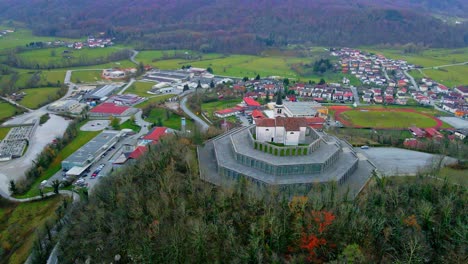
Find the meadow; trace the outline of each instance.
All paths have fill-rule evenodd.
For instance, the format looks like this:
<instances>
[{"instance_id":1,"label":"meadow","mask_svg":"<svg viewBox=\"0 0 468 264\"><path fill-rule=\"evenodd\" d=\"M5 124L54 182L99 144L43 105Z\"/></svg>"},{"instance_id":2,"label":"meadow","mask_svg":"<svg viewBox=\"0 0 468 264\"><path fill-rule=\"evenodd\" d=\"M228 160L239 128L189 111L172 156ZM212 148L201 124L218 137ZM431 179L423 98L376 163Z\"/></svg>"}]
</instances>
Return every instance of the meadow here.
<instances>
[{"instance_id":1,"label":"meadow","mask_svg":"<svg viewBox=\"0 0 468 264\"><path fill-rule=\"evenodd\" d=\"M55 196L37 202L15 203L0 201L0 239L2 242L0 246L3 254L0 254L1 263L24 263L28 257L30 253L37 236L37 229L43 227L46 222L55 218L54 214L56 210L62 202L62 196Z\"/></svg>"},{"instance_id":2,"label":"meadow","mask_svg":"<svg viewBox=\"0 0 468 264\"><path fill-rule=\"evenodd\" d=\"M260 56L248 55L227 55L214 53L206 54L202 54L200 59L194 60L190 60L179 58L166 59L164 56L169 57L173 55L174 51L143 51L139 53L136 59L145 63L161 69L179 69L185 65L190 65L194 67L199 67L206 68L211 67L215 75L239 77L254 77L258 74L262 77L275 76L279 76L297 79L308 79L317 81L322 77L318 76L300 76L290 67L294 64L305 63L310 63L323 56L327 56L327 53L322 49L314 49L307 57L290 56L284 52L267 52Z\"/></svg>"},{"instance_id":3,"label":"meadow","mask_svg":"<svg viewBox=\"0 0 468 264\"><path fill-rule=\"evenodd\" d=\"M422 70L425 75L430 77L434 80L447 86L448 87L454 87L462 85L468 85L468 65L463 65L459 66L453 66L440 68L426 69Z\"/></svg>"},{"instance_id":4,"label":"meadow","mask_svg":"<svg viewBox=\"0 0 468 264\"><path fill-rule=\"evenodd\" d=\"M54 87L39 87L41 88L36 88L24 89L20 91L27 93L26 94L26 95L19 103L24 106L31 109L36 109L50 102L54 101L59 98L58 94L56 93L58 92L60 88Z\"/></svg>"},{"instance_id":5,"label":"meadow","mask_svg":"<svg viewBox=\"0 0 468 264\"><path fill-rule=\"evenodd\" d=\"M166 100L175 96L176 95L170 94L163 94L165 95L153 96L148 98L148 100L134 106L134 107L139 108L143 108L151 104L158 103L162 103L166 101Z\"/></svg>"},{"instance_id":6,"label":"meadow","mask_svg":"<svg viewBox=\"0 0 468 264\"><path fill-rule=\"evenodd\" d=\"M125 94L135 94L143 97L147 97L154 96L146 92L152 89L151 88L156 84L152 82L148 82L136 81L138 82L134 82L125 92Z\"/></svg>"},{"instance_id":7,"label":"meadow","mask_svg":"<svg viewBox=\"0 0 468 264\"><path fill-rule=\"evenodd\" d=\"M182 129L181 128L181 116L167 109L163 108L155 108L150 111L150 112L149 116L145 118L145 120L154 124L155 125L157 125L159 120L160 119L162 123L162 126L178 130ZM186 121L186 125L187 129L192 129L194 124L191 120L187 118Z\"/></svg>"},{"instance_id":8,"label":"meadow","mask_svg":"<svg viewBox=\"0 0 468 264\"><path fill-rule=\"evenodd\" d=\"M85 71L73 71L71 77L71 82L76 83L91 83L99 81L104 81L101 77L102 70L87 70Z\"/></svg>"},{"instance_id":9,"label":"meadow","mask_svg":"<svg viewBox=\"0 0 468 264\"><path fill-rule=\"evenodd\" d=\"M10 127L0 127L0 140L3 140L11 129Z\"/></svg>"},{"instance_id":10,"label":"meadow","mask_svg":"<svg viewBox=\"0 0 468 264\"><path fill-rule=\"evenodd\" d=\"M0 122L2 122L7 119L15 115L16 114L24 112L23 110L6 102L5 102L2 100L0 100Z\"/></svg>"},{"instance_id":11,"label":"meadow","mask_svg":"<svg viewBox=\"0 0 468 264\"><path fill-rule=\"evenodd\" d=\"M421 114L416 112L401 112L397 110L393 111L377 110L350 110L339 114L339 117L349 122L354 126L359 127L388 128L397 129L404 129L413 126L421 127L422 128L433 127L437 125L437 122L432 118Z\"/></svg>"},{"instance_id":12,"label":"meadow","mask_svg":"<svg viewBox=\"0 0 468 264\"><path fill-rule=\"evenodd\" d=\"M464 62L468 61L468 48L450 49L426 49L419 53L404 53L403 48L391 48L369 47L360 47L360 49L365 51L370 52L377 54L382 54L388 58L395 59L402 59L407 61L412 64L419 65L423 67L431 67L450 64Z\"/></svg>"}]
</instances>

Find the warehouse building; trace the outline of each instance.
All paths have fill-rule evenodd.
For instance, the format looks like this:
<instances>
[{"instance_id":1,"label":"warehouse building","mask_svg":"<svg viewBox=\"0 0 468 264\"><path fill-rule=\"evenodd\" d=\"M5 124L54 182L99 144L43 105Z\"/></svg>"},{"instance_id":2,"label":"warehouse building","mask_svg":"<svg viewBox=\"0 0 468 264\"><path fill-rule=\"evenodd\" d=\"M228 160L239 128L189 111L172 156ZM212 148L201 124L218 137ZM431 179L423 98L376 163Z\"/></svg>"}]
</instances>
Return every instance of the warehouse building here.
<instances>
[{"instance_id":1,"label":"warehouse building","mask_svg":"<svg viewBox=\"0 0 468 264\"><path fill-rule=\"evenodd\" d=\"M120 131L107 131L105 130L91 140L67 158L62 161L62 168L69 171L67 174L71 174L78 175L97 160L108 150L117 143L122 135Z\"/></svg>"}]
</instances>

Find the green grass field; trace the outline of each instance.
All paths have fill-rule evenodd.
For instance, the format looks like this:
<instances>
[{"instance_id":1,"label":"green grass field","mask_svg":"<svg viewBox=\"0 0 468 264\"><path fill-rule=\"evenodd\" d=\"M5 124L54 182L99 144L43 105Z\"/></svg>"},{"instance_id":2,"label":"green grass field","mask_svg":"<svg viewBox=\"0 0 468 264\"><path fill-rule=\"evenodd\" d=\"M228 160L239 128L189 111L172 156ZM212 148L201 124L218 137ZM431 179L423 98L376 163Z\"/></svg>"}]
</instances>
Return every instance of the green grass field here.
<instances>
[{"instance_id":1,"label":"green grass field","mask_svg":"<svg viewBox=\"0 0 468 264\"><path fill-rule=\"evenodd\" d=\"M134 107L139 108L143 108L147 106L148 105L155 103L159 103L163 102L172 97L174 97L174 95L172 94L167 94L163 95L155 96L149 98L145 101L141 103L134 106Z\"/></svg>"},{"instance_id":2,"label":"green grass field","mask_svg":"<svg viewBox=\"0 0 468 264\"><path fill-rule=\"evenodd\" d=\"M436 69L426 69L422 70L424 74L430 77L436 81L445 85L448 87L455 87L461 85L468 85L468 65L461 66L453 66Z\"/></svg>"},{"instance_id":3,"label":"green grass field","mask_svg":"<svg viewBox=\"0 0 468 264\"><path fill-rule=\"evenodd\" d=\"M458 170L448 167L443 167L439 173L438 177L443 179L445 178L450 182L462 185L463 186L468 187L468 170Z\"/></svg>"},{"instance_id":4,"label":"green grass field","mask_svg":"<svg viewBox=\"0 0 468 264\"><path fill-rule=\"evenodd\" d=\"M33 65L38 65L41 67L46 67L49 65L54 66L67 65L79 63L81 61L92 61L96 64L102 64L102 59L113 53L119 51L120 49L113 47L90 49L91 48L86 48L79 50L68 48L62 47L57 48L36 49L27 51L18 54L19 58L26 63Z\"/></svg>"},{"instance_id":5,"label":"green grass field","mask_svg":"<svg viewBox=\"0 0 468 264\"><path fill-rule=\"evenodd\" d=\"M241 103L242 99L232 99L230 100L221 100L213 102L207 103L203 103L201 107L203 111L207 113L207 117L212 118L214 117L213 114L216 111L236 106L237 104Z\"/></svg>"},{"instance_id":6,"label":"green grass field","mask_svg":"<svg viewBox=\"0 0 468 264\"><path fill-rule=\"evenodd\" d=\"M80 41L76 39L59 38L51 37L34 36L31 30L24 29L19 27L14 33L10 33L0 38L0 51L6 49L13 48L19 46L25 47L27 43L34 42L42 42L59 40L68 41ZM1 25L0 28L1 30L6 29L15 29L15 26Z\"/></svg>"},{"instance_id":7,"label":"green grass field","mask_svg":"<svg viewBox=\"0 0 468 264\"><path fill-rule=\"evenodd\" d=\"M436 126L434 125L438 124L432 119L418 113L408 112L401 112L379 111L363 111L356 110L352 111L347 111L342 113L341 117L348 121L352 122L353 125L363 127L393 128L395 129L400 128L407 128L414 125L415 126L423 128Z\"/></svg>"},{"instance_id":8,"label":"green grass field","mask_svg":"<svg viewBox=\"0 0 468 264\"><path fill-rule=\"evenodd\" d=\"M317 48L312 51L310 57L300 57L288 56L283 53L264 53L274 55L269 56L235 55L225 55L213 53L211 54L202 54L202 58L198 60L172 59L163 59L164 52L170 56L175 51L143 51L137 56L137 60L144 62L145 64L149 64L161 69L179 69L184 65L191 65L194 67L201 67L205 68L210 67L214 70L214 74L221 75L239 77L254 77L259 73L261 77L274 76L280 76L297 79L302 78L304 79L319 80L319 76L299 76L291 68L291 64L302 63L310 63L323 56L328 54L322 49Z\"/></svg>"},{"instance_id":9,"label":"green grass field","mask_svg":"<svg viewBox=\"0 0 468 264\"><path fill-rule=\"evenodd\" d=\"M163 126L174 129L179 130L181 129L181 116L163 108L155 108L151 110L150 114L145 120L152 123L157 125L158 121L158 118L160 118ZM186 119L186 128L188 129L192 129L193 125L193 124L192 120ZM168 116L169 114L169 118L167 118Z\"/></svg>"},{"instance_id":10,"label":"green grass field","mask_svg":"<svg viewBox=\"0 0 468 264\"><path fill-rule=\"evenodd\" d=\"M0 127L0 140L3 140L11 129L10 127Z\"/></svg>"},{"instance_id":11,"label":"green grass field","mask_svg":"<svg viewBox=\"0 0 468 264\"><path fill-rule=\"evenodd\" d=\"M154 95L152 95L147 93L147 91L151 90L151 88L156 84L152 82L143 82L137 81L124 92L127 94L135 94L144 97L149 97Z\"/></svg>"},{"instance_id":12,"label":"green grass field","mask_svg":"<svg viewBox=\"0 0 468 264\"><path fill-rule=\"evenodd\" d=\"M0 240L1 242L0 246L3 250L3 255L0 256L2 263L24 263L28 257L35 241L37 236L36 231L37 228L42 228L47 221L54 218L54 213L61 203L63 199L59 196L54 196L54 197L35 202L19 203L2 202L0 208Z\"/></svg>"},{"instance_id":13,"label":"green grass field","mask_svg":"<svg viewBox=\"0 0 468 264\"><path fill-rule=\"evenodd\" d=\"M120 124L119 128L122 129L130 129L136 132L139 132L141 128L140 126L136 125L133 121L129 120L125 121L124 123Z\"/></svg>"},{"instance_id":14,"label":"green grass field","mask_svg":"<svg viewBox=\"0 0 468 264\"><path fill-rule=\"evenodd\" d=\"M0 100L0 122L5 120L15 115L16 114L23 112L23 110L12 105L2 100Z\"/></svg>"},{"instance_id":15,"label":"green grass field","mask_svg":"<svg viewBox=\"0 0 468 264\"><path fill-rule=\"evenodd\" d=\"M61 169L61 161L65 159L100 133L102 131L94 131L90 132L86 131L82 131L80 130L76 138L70 143L61 150L56 157L49 167L42 173L40 177L35 180L34 184L32 184L29 191L22 195L14 196L17 198L24 198L33 197L39 195L39 191L38 187L43 180L47 180L51 177Z\"/></svg>"},{"instance_id":16,"label":"green grass field","mask_svg":"<svg viewBox=\"0 0 468 264\"><path fill-rule=\"evenodd\" d=\"M27 93L26 94L26 95L19 103L24 106L32 109L36 109L42 106L59 98L60 97L56 94L59 90L59 88L53 87L41 87L39 88L24 89L20 91Z\"/></svg>"},{"instance_id":17,"label":"green grass field","mask_svg":"<svg viewBox=\"0 0 468 264\"><path fill-rule=\"evenodd\" d=\"M71 82L76 83L89 83L99 81L103 81L102 77L101 79L101 75L102 71L100 70L93 71L95 70L91 71L76 71L72 72L71 81Z\"/></svg>"},{"instance_id":18,"label":"green grass field","mask_svg":"<svg viewBox=\"0 0 468 264\"><path fill-rule=\"evenodd\" d=\"M360 49L377 54L382 54L388 58L395 59L402 59L407 61L412 64L419 65L425 67L430 67L449 64L465 62L468 61L468 48L450 49L429 49L425 50L420 53L416 54L404 54L403 49L389 48L367 47L360 47Z\"/></svg>"}]
</instances>

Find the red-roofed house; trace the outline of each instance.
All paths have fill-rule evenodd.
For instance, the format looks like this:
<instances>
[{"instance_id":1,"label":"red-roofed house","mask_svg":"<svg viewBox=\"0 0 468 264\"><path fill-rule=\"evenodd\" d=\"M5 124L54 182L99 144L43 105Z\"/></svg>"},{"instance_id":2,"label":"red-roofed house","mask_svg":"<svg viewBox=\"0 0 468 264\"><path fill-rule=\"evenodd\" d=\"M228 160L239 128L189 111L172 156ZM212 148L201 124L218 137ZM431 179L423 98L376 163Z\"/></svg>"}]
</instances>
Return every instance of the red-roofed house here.
<instances>
[{"instance_id":1,"label":"red-roofed house","mask_svg":"<svg viewBox=\"0 0 468 264\"><path fill-rule=\"evenodd\" d=\"M264 114L260 111L261 110L256 109L254 110L253 110L251 115L253 119L260 118L265 118Z\"/></svg>"},{"instance_id":2,"label":"red-roofed house","mask_svg":"<svg viewBox=\"0 0 468 264\"><path fill-rule=\"evenodd\" d=\"M114 116L116 117L121 116L125 116L129 115L133 112L131 108L127 106L123 106L117 105L113 103L109 103L105 102L93 108L89 113L91 117L105 117Z\"/></svg>"},{"instance_id":3,"label":"red-roofed house","mask_svg":"<svg viewBox=\"0 0 468 264\"><path fill-rule=\"evenodd\" d=\"M248 97L244 97L243 99L243 103L248 111L249 110L259 109L261 105L260 104L260 103L256 101L252 98Z\"/></svg>"},{"instance_id":4,"label":"red-roofed house","mask_svg":"<svg viewBox=\"0 0 468 264\"><path fill-rule=\"evenodd\" d=\"M128 159L137 159L143 155L147 150L147 147L145 146L139 146L132 152L131 153L128 157Z\"/></svg>"},{"instance_id":5,"label":"red-roofed house","mask_svg":"<svg viewBox=\"0 0 468 264\"><path fill-rule=\"evenodd\" d=\"M419 137L423 137L425 136L425 132L421 129L417 127L413 126L414 127L410 127L409 130L414 136Z\"/></svg>"},{"instance_id":6,"label":"red-roofed house","mask_svg":"<svg viewBox=\"0 0 468 264\"><path fill-rule=\"evenodd\" d=\"M155 127L146 135L142 138L142 144L146 145L147 144L152 143L150 144L155 144L159 141L161 137L167 134L168 130L168 128L164 127Z\"/></svg>"},{"instance_id":7,"label":"red-roofed house","mask_svg":"<svg viewBox=\"0 0 468 264\"><path fill-rule=\"evenodd\" d=\"M241 113L241 108L235 107L234 108L230 108L216 111L214 113L215 116L219 118L225 118L231 116L237 115Z\"/></svg>"},{"instance_id":8,"label":"red-roofed house","mask_svg":"<svg viewBox=\"0 0 468 264\"><path fill-rule=\"evenodd\" d=\"M425 131L427 136L435 139L442 139L443 137L443 136L440 132L433 128L426 128Z\"/></svg>"}]
</instances>

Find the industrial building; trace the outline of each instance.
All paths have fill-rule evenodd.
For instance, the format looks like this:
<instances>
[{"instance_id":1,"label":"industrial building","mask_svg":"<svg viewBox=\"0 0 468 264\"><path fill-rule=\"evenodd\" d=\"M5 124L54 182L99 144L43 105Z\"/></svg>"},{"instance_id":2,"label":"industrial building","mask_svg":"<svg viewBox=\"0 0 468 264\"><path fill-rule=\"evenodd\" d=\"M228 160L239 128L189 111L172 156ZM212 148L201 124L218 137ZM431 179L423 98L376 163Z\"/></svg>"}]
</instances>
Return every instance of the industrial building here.
<instances>
[{"instance_id":1,"label":"industrial building","mask_svg":"<svg viewBox=\"0 0 468 264\"><path fill-rule=\"evenodd\" d=\"M82 112L82 111L86 106L86 104L82 104L77 100L72 99L68 99L66 100L61 100L50 104L47 108L48 110L59 113L67 113L78 114Z\"/></svg>"},{"instance_id":2,"label":"industrial building","mask_svg":"<svg viewBox=\"0 0 468 264\"><path fill-rule=\"evenodd\" d=\"M131 116L137 112L137 109L126 106L114 104L114 103L105 102L93 108L89 113L90 118L98 119L101 118L106 118L106 119L112 116L115 117Z\"/></svg>"},{"instance_id":3,"label":"industrial building","mask_svg":"<svg viewBox=\"0 0 468 264\"><path fill-rule=\"evenodd\" d=\"M83 99L89 102L94 101L103 101L107 100L109 95L110 95L121 86L113 84L109 84L104 86L97 88L96 89L84 95Z\"/></svg>"},{"instance_id":4,"label":"industrial building","mask_svg":"<svg viewBox=\"0 0 468 264\"><path fill-rule=\"evenodd\" d=\"M67 158L62 161L62 167L64 170L68 170L67 175L80 175L83 171L97 160L108 150L115 144L117 143L122 135L121 131L103 131Z\"/></svg>"}]
</instances>

